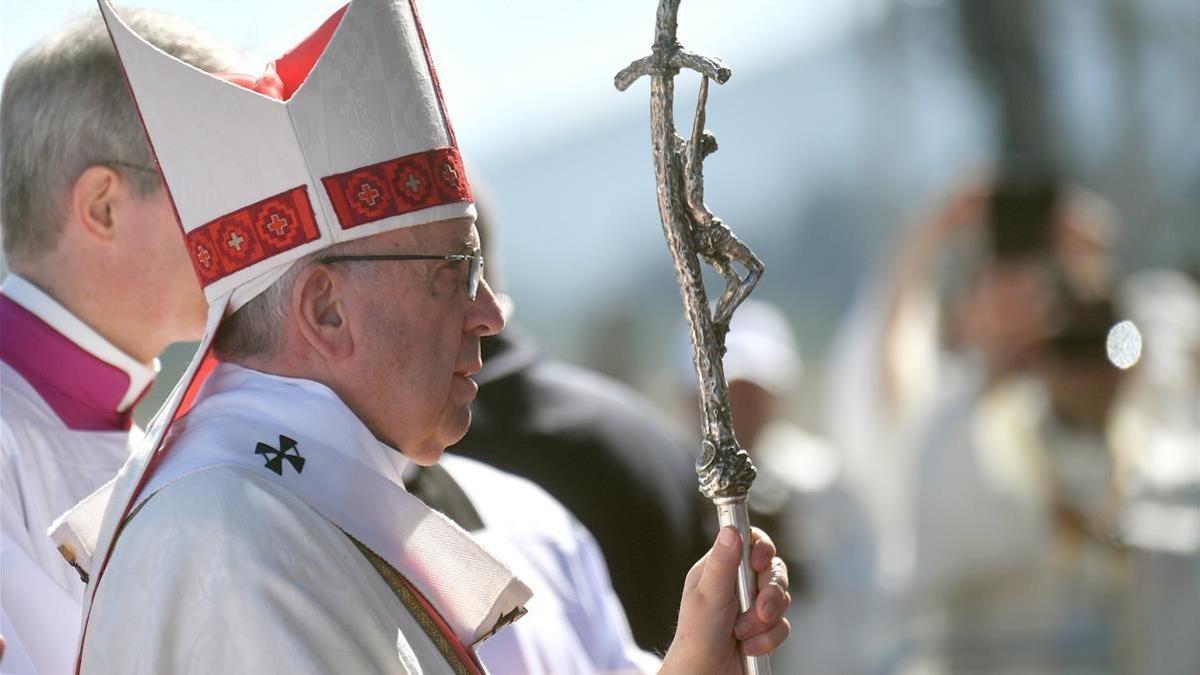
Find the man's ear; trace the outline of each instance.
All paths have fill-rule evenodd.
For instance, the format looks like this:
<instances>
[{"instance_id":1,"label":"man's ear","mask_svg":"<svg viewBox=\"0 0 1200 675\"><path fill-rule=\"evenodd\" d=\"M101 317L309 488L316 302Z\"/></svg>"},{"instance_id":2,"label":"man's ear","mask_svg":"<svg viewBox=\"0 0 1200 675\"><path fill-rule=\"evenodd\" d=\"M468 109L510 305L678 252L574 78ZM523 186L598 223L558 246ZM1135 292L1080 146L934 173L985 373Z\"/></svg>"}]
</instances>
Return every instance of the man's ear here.
<instances>
[{"instance_id":1,"label":"man's ear","mask_svg":"<svg viewBox=\"0 0 1200 675\"><path fill-rule=\"evenodd\" d=\"M353 354L354 343L348 314L349 308L345 294L345 281L324 265L316 264L303 271L292 288L291 309L303 339L313 349L329 360L337 360L346 358Z\"/></svg>"},{"instance_id":2,"label":"man's ear","mask_svg":"<svg viewBox=\"0 0 1200 675\"><path fill-rule=\"evenodd\" d=\"M84 170L73 184L70 196L70 209L74 220L81 224L85 233L95 240L106 243L112 241L116 236L113 212L114 206L128 187L117 172L106 166L91 166Z\"/></svg>"}]
</instances>

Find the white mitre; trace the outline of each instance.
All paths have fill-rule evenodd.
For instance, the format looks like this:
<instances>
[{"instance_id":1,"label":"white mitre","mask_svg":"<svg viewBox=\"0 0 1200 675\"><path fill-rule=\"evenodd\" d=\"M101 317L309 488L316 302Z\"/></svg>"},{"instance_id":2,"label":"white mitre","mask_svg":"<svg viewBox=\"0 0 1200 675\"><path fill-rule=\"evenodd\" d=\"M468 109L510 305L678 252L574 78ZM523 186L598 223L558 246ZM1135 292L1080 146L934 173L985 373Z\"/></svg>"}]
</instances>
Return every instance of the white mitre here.
<instances>
[{"instance_id":1,"label":"white mitre","mask_svg":"<svg viewBox=\"0 0 1200 675\"><path fill-rule=\"evenodd\" d=\"M136 35L103 0L101 6L184 233L191 259L211 306L232 294L231 312L262 291L295 260L330 245L402 227L476 215L472 195L414 8L409 2L352 2L329 19L314 35L274 64L276 87L257 87L275 98L198 69L168 55Z\"/></svg>"}]
</instances>

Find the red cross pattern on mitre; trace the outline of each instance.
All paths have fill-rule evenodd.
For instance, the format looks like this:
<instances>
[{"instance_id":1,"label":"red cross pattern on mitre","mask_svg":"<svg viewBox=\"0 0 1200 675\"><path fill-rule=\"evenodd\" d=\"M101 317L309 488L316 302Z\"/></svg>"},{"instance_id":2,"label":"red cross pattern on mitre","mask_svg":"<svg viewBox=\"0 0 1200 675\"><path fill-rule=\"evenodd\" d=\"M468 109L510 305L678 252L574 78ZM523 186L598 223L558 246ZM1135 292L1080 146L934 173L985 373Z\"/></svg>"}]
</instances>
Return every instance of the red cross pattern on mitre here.
<instances>
[{"instance_id":1,"label":"red cross pattern on mitre","mask_svg":"<svg viewBox=\"0 0 1200 675\"><path fill-rule=\"evenodd\" d=\"M462 159L457 149L446 147L413 154L324 178L322 182L342 228L348 229L389 217L456 202L471 202L473 198L469 183L465 178Z\"/></svg>"},{"instance_id":2,"label":"red cross pattern on mitre","mask_svg":"<svg viewBox=\"0 0 1200 675\"><path fill-rule=\"evenodd\" d=\"M319 238L320 234L305 186L299 186L225 215L187 233L185 237L198 278L204 286L268 258Z\"/></svg>"}]
</instances>

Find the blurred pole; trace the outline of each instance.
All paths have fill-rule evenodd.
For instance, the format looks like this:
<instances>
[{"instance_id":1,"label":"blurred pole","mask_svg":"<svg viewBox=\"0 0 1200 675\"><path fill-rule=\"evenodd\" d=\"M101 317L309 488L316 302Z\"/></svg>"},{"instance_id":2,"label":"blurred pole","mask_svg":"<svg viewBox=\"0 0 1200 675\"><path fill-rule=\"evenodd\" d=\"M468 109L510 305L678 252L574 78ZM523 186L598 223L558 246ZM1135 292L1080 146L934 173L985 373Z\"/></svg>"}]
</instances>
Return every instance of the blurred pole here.
<instances>
[{"instance_id":1,"label":"blurred pole","mask_svg":"<svg viewBox=\"0 0 1200 675\"><path fill-rule=\"evenodd\" d=\"M1052 131L1046 85L1047 74L1036 36L1037 0L956 0L964 42L975 66L980 81L991 96L997 115L1002 165L1054 175L1064 166L1062 145Z\"/></svg>"},{"instance_id":2,"label":"blurred pole","mask_svg":"<svg viewBox=\"0 0 1200 675\"><path fill-rule=\"evenodd\" d=\"M1109 158L1100 169L1107 196L1119 205L1122 216L1138 228L1139 236L1124 238L1125 252L1135 259L1164 258L1163 252L1154 250L1155 242L1160 241L1161 225L1170 217L1166 212L1174 202L1164 193L1164 180L1158 176L1147 146L1147 130L1152 118L1148 113L1146 98L1143 91L1145 67L1141 36L1144 31L1139 7L1129 2L1107 2L1099 8L1113 50L1116 80L1115 93L1120 101L1117 128L1117 141ZM1176 214L1180 223L1190 219L1192 215Z\"/></svg>"}]
</instances>

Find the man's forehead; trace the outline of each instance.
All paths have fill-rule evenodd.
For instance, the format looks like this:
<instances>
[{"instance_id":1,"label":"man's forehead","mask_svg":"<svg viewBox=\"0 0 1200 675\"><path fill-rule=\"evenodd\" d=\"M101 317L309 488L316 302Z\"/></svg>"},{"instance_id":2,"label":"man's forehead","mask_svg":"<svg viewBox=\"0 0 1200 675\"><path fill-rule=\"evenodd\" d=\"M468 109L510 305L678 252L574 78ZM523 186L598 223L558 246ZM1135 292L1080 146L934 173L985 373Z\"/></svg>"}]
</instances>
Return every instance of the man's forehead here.
<instances>
[{"instance_id":1,"label":"man's forehead","mask_svg":"<svg viewBox=\"0 0 1200 675\"><path fill-rule=\"evenodd\" d=\"M468 251L478 246L478 235L472 219L460 218L434 222L395 230L368 237L363 240L364 252L431 252L436 253L447 252ZM404 249L420 248L422 251L409 251Z\"/></svg>"}]
</instances>

